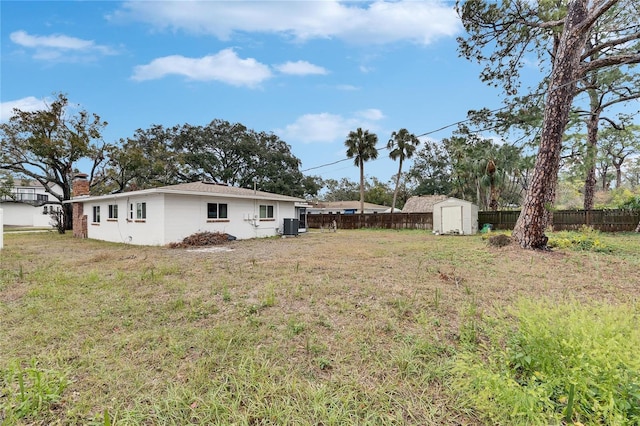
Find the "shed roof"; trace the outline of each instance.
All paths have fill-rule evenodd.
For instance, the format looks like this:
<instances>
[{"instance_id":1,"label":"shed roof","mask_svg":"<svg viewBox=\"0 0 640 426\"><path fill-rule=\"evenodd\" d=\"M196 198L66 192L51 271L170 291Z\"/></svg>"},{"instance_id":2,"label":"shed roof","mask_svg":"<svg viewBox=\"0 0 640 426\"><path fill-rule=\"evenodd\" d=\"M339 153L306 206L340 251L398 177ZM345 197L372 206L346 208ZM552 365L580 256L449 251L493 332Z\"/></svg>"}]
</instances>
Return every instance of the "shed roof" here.
<instances>
[{"instance_id":1,"label":"shed roof","mask_svg":"<svg viewBox=\"0 0 640 426\"><path fill-rule=\"evenodd\" d=\"M424 195L422 196L414 196L409 198L405 204L402 210L403 213L414 213L433 212L433 205L438 202L445 200L448 198L446 195Z\"/></svg>"}]
</instances>

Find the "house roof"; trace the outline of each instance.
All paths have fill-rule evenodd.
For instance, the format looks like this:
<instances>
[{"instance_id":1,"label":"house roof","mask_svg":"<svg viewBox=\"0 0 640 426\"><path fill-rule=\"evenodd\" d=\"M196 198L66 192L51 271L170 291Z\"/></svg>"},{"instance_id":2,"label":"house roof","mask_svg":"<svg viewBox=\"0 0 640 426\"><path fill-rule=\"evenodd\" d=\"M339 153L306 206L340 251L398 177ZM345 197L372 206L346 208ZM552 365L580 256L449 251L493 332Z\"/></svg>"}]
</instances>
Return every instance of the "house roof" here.
<instances>
[{"instance_id":1,"label":"house roof","mask_svg":"<svg viewBox=\"0 0 640 426\"><path fill-rule=\"evenodd\" d=\"M300 198L243 188L214 183L200 182L185 183L142 190L97 196L83 196L73 197L72 201L91 201L103 199L110 199L128 197L139 195L163 193L165 194L220 196L231 198L242 198L259 199L275 201L304 202L305 200Z\"/></svg>"},{"instance_id":2,"label":"house roof","mask_svg":"<svg viewBox=\"0 0 640 426\"><path fill-rule=\"evenodd\" d=\"M309 208L314 209L339 210L360 210L360 201L338 201L336 202L319 202L315 203ZM382 211L390 209L390 206L385 206L364 202L364 210L377 210Z\"/></svg>"},{"instance_id":3,"label":"house roof","mask_svg":"<svg viewBox=\"0 0 640 426\"><path fill-rule=\"evenodd\" d=\"M447 195L426 195L422 196L414 196L409 198L405 204L402 210L403 213L414 213L433 212L433 208L434 204L448 199Z\"/></svg>"}]
</instances>

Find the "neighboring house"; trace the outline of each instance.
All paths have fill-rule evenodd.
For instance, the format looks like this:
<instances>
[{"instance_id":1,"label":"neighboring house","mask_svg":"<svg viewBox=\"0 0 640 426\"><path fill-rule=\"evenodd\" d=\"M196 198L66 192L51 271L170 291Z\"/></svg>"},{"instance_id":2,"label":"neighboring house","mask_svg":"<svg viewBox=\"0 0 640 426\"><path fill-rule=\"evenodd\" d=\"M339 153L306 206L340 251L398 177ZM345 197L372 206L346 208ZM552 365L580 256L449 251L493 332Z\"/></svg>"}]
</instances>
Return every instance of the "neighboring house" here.
<instances>
[{"instance_id":1,"label":"neighboring house","mask_svg":"<svg viewBox=\"0 0 640 426\"><path fill-rule=\"evenodd\" d=\"M434 204L442 201L448 198L446 195L425 195L423 196L413 196L408 199L404 206L402 210L403 213L418 213L433 212L433 208Z\"/></svg>"},{"instance_id":2,"label":"neighboring house","mask_svg":"<svg viewBox=\"0 0 640 426\"><path fill-rule=\"evenodd\" d=\"M338 213L343 214L360 214L360 201L340 201L336 202L314 202L307 209L308 214L327 214L331 213L336 214ZM364 202L364 213L379 213L390 212L390 207Z\"/></svg>"},{"instance_id":3,"label":"neighboring house","mask_svg":"<svg viewBox=\"0 0 640 426\"><path fill-rule=\"evenodd\" d=\"M15 183L9 195L0 197L0 207L4 212L4 226L11 226L36 227L52 227L50 213L61 209L61 205L59 201L45 190L44 186L35 180L21 179L15 179ZM50 188L56 192L61 194L61 188L54 184L50 184Z\"/></svg>"},{"instance_id":4,"label":"neighboring house","mask_svg":"<svg viewBox=\"0 0 640 426\"><path fill-rule=\"evenodd\" d=\"M275 236L283 232L285 219L291 220L299 219L299 226L304 227L305 203L303 199L213 183L195 182L142 190L98 196L80 195L87 193L88 185L84 178L74 180L73 215L74 236L114 242L121 242L139 245L165 245L169 243L182 241L187 236L202 232L215 232L226 233L240 239Z\"/></svg>"}]
</instances>

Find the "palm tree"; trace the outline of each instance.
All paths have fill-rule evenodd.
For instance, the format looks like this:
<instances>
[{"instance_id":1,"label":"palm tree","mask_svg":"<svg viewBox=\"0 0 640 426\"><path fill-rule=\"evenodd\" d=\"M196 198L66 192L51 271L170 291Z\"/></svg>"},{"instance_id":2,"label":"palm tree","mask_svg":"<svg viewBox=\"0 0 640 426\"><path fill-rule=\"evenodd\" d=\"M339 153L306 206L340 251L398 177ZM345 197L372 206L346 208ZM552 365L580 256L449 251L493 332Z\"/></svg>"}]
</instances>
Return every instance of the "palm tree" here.
<instances>
[{"instance_id":1,"label":"palm tree","mask_svg":"<svg viewBox=\"0 0 640 426\"><path fill-rule=\"evenodd\" d=\"M363 131L361 127L355 131L351 131L344 143L347 148L347 158L354 158L354 163L360 170L360 210L361 214L364 213L364 162L377 158L378 152L376 145L378 141L378 137L375 133L371 133L367 130Z\"/></svg>"},{"instance_id":2,"label":"palm tree","mask_svg":"<svg viewBox=\"0 0 640 426\"><path fill-rule=\"evenodd\" d=\"M398 131L393 132L390 139L387 144L387 148L389 149L389 157L393 160L399 159L399 168L396 180L391 212L393 213L395 209L397 196L401 174L403 162L405 158L411 158L420 143L419 139L414 134L409 133L407 129L403 128Z\"/></svg>"}]
</instances>

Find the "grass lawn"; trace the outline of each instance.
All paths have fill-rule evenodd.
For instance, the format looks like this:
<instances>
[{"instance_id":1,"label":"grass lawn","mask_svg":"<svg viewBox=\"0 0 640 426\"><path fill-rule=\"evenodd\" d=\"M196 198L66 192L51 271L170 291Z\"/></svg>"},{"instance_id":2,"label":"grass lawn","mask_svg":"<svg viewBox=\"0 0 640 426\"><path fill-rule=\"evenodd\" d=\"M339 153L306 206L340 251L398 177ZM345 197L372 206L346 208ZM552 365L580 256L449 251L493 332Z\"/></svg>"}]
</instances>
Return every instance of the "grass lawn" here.
<instances>
[{"instance_id":1,"label":"grass lawn","mask_svg":"<svg viewBox=\"0 0 640 426\"><path fill-rule=\"evenodd\" d=\"M488 423L488 417L462 393L454 364L462 353L487 354L489 344L505 344L495 332L504 321L513 328L518 324L512 310L525 300L555 305L575 302L585 313L592 306L626 309L640 317L640 234L595 235L599 243L584 251L563 247L550 252L525 251L512 246L492 248L480 236L462 237L434 236L423 231L341 230L335 233L312 232L298 237L229 242L229 251L195 251L105 243L52 233L6 233L0 256L0 424L162 425L169 424L316 424L329 425L364 424L472 425Z\"/></svg>"}]
</instances>

